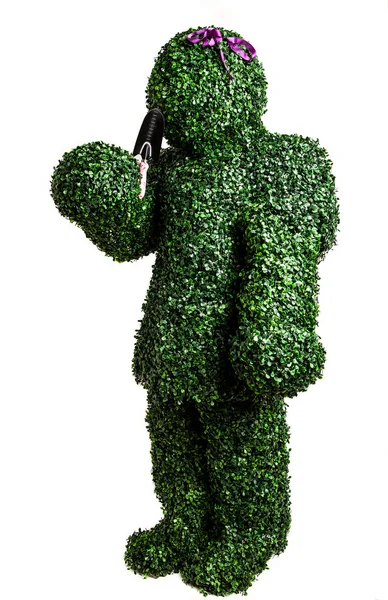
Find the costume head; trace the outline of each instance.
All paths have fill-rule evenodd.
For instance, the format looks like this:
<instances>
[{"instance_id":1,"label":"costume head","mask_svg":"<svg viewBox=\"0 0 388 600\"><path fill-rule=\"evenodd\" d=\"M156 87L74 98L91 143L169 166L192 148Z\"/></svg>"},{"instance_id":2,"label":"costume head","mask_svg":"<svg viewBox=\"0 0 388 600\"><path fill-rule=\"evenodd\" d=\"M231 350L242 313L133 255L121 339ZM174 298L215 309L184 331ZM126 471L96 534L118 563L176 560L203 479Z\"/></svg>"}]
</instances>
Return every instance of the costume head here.
<instances>
[{"instance_id":1,"label":"costume head","mask_svg":"<svg viewBox=\"0 0 388 600\"><path fill-rule=\"evenodd\" d=\"M237 143L242 137L246 139L257 135L261 117L266 109L266 90L267 84L262 65L259 61L252 46L244 41L238 33L228 30L219 30L213 28L199 29L200 33L196 33L191 29L177 34L160 49L149 79L146 91L148 109L159 108L165 116L165 137L170 145L188 151L211 151L213 147L234 141ZM238 44L231 42L236 38L242 41Z\"/></svg>"}]
</instances>

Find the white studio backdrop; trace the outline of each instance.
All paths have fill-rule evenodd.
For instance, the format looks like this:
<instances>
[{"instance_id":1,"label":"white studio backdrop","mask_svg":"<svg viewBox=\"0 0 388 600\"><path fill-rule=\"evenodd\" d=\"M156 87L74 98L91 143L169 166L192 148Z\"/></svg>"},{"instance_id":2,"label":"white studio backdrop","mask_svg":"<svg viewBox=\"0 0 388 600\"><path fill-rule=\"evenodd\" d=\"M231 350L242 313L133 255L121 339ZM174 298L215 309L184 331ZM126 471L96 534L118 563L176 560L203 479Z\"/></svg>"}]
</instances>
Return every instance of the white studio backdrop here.
<instances>
[{"instance_id":1,"label":"white studio backdrop","mask_svg":"<svg viewBox=\"0 0 388 600\"><path fill-rule=\"evenodd\" d=\"M0 597L5 600L125 600L132 598L200 599L200 593L182 583L179 574L147 580L126 570L123 560L126 537L136 529L152 526L163 516L152 486L148 434L145 427L146 391L135 383L131 370L134 341L155 255L131 263L115 264L88 241L82 231L60 216L49 194L51 172L63 153L82 143L101 140L132 150L146 108L144 91L157 51L178 31L212 25L237 31L255 46L268 78L268 110L263 119L269 130L317 137L333 159L342 217L338 242L321 265L319 332L328 355L323 379L289 402L288 419L291 429L291 462L292 524L287 551L272 560L249 591L251 600L388 600L387 551L388 526L387 513L387 393L385 381L387 358L386 293L387 199L387 3L382 0L271 1L147 2L70 0L3 3L1 11L1 220L1 266Z\"/></svg>"}]
</instances>

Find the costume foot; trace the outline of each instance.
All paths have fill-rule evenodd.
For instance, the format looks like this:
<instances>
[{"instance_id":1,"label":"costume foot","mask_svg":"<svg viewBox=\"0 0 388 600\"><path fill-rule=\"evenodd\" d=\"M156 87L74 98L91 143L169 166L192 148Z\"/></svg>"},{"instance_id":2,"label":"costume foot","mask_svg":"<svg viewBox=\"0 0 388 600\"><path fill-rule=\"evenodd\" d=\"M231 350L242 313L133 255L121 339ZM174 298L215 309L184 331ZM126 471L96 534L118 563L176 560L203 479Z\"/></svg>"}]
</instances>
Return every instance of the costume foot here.
<instances>
[{"instance_id":1,"label":"costume foot","mask_svg":"<svg viewBox=\"0 0 388 600\"><path fill-rule=\"evenodd\" d=\"M179 558L174 548L169 542L168 529L166 519L162 518L152 529L142 531L141 529L137 530L128 538L124 558L127 568L146 577L160 577L179 571Z\"/></svg>"},{"instance_id":2,"label":"costume foot","mask_svg":"<svg viewBox=\"0 0 388 600\"><path fill-rule=\"evenodd\" d=\"M271 536L251 536L245 535L243 541L239 535L238 539L226 538L210 542L206 550L189 564L184 564L180 569L181 577L185 583L197 588L205 597L209 594L224 596L235 593L245 593L261 572L268 568L266 563L274 554L275 543Z\"/></svg>"}]
</instances>

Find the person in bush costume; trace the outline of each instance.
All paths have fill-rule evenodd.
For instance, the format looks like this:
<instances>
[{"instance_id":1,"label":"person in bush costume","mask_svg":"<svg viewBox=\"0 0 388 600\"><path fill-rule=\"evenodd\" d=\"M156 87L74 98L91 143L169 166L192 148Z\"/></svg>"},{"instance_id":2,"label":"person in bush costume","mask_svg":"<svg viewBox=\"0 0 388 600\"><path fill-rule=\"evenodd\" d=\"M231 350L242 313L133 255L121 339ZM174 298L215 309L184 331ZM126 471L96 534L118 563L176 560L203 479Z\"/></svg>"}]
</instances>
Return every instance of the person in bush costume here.
<instances>
[{"instance_id":1,"label":"person in bush costume","mask_svg":"<svg viewBox=\"0 0 388 600\"><path fill-rule=\"evenodd\" d=\"M157 161L150 158L145 196L139 199L139 163L131 152L103 142L86 143L65 154L52 173L51 194L60 213L82 228L88 238L113 261L131 261L156 252L151 281L145 300L132 363L134 378L147 389L146 425L151 439L152 475L156 494L162 505L163 517L151 530L136 530L127 540L124 563L137 574L156 577L180 571L183 581L206 594L225 595L246 591L273 556L285 551L290 524L289 429L286 421L286 398L291 398L321 377L326 353L316 332L318 311L318 265L336 241L339 213L331 159L316 139L269 132L260 119L266 111L266 77L254 49L235 32L211 27L178 33L160 49L148 81L146 95L148 109L159 108L165 117L165 138L170 146L163 148Z\"/></svg>"}]
</instances>

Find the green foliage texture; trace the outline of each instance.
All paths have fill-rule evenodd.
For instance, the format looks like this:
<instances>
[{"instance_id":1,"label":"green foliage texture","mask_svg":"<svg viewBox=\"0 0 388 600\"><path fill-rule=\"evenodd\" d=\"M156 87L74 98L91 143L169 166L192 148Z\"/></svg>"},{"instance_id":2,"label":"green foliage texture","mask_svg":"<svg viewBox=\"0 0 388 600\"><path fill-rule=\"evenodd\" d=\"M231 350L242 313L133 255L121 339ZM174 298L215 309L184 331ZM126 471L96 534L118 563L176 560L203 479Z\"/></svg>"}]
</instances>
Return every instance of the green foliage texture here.
<instances>
[{"instance_id":1,"label":"green foliage texture","mask_svg":"<svg viewBox=\"0 0 388 600\"><path fill-rule=\"evenodd\" d=\"M132 367L136 381L147 389L146 425L151 439L152 478L164 515L153 528L135 531L127 540L124 563L135 572L152 578L180 571L183 580L203 593L224 596L238 591L244 595L271 557L284 551L291 522L288 466L290 451L285 399L294 397L322 377L326 353L317 334L319 263L335 243L340 216L331 160L319 141L308 137L268 132L261 119L266 110L266 77L258 57L248 62L230 50L224 39L220 44L233 79L229 79L220 58L219 47L207 47L186 40L192 29L176 34L158 53L146 89L147 109L158 107L165 115L165 137L168 143L157 162L150 161L145 198L139 199L139 166L132 153L105 142L86 143L65 154L55 168L51 183L52 197L61 214L78 225L98 248L118 262L135 260L155 251L150 285L142 308L144 313L136 338ZM222 30L223 36L243 37L231 30Z\"/></svg>"}]
</instances>

